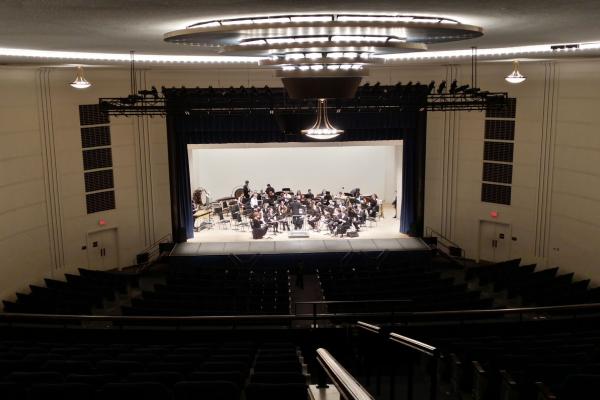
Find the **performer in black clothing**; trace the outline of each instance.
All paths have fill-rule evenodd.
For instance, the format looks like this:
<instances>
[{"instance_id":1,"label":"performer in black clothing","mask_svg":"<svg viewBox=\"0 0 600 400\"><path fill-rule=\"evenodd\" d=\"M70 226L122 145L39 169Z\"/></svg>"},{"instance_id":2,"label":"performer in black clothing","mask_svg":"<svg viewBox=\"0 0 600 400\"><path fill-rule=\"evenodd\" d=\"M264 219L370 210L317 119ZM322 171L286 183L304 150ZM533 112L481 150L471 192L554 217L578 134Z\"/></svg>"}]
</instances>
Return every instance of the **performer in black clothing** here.
<instances>
[{"instance_id":1,"label":"performer in black clothing","mask_svg":"<svg viewBox=\"0 0 600 400\"><path fill-rule=\"evenodd\" d=\"M259 213L255 213L252 219L251 223L253 239L260 239L264 237L267 232L268 228L268 224L267 226L263 226Z\"/></svg>"},{"instance_id":2,"label":"performer in black clothing","mask_svg":"<svg viewBox=\"0 0 600 400\"><path fill-rule=\"evenodd\" d=\"M311 200L314 199L314 195L311 191L311 189L308 189L307 195L306 193L303 198Z\"/></svg>"},{"instance_id":3,"label":"performer in black clothing","mask_svg":"<svg viewBox=\"0 0 600 400\"><path fill-rule=\"evenodd\" d=\"M302 228L303 227L304 219L304 211L303 206L300 202L299 198L297 196L294 201L290 204L290 208L292 213L292 221L295 229L297 230Z\"/></svg>"},{"instance_id":4,"label":"performer in black clothing","mask_svg":"<svg viewBox=\"0 0 600 400\"><path fill-rule=\"evenodd\" d=\"M359 188L355 188L353 189L349 192L352 197L356 197L355 198L360 196L360 190Z\"/></svg>"},{"instance_id":5,"label":"performer in black clothing","mask_svg":"<svg viewBox=\"0 0 600 400\"><path fill-rule=\"evenodd\" d=\"M250 181L246 180L244 185L243 188L243 193L245 198L249 198L250 197L250 193L249 182Z\"/></svg>"}]
</instances>

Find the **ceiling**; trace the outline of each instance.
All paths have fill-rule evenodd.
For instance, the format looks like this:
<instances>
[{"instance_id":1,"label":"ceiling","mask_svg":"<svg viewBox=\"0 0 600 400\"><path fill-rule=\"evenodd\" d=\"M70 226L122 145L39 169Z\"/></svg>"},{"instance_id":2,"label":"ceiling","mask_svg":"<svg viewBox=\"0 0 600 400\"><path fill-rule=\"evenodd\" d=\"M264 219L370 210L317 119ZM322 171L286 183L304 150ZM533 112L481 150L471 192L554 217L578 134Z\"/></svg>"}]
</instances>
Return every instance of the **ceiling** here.
<instances>
[{"instance_id":1,"label":"ceiling","mask_svg":"<svg viewBox=\"0 0 600 400\"><path fill-rule=\"evenodd\" d=\"M163 34L203 20L226 17L256 15L332 12L395 13L440 16L454 18L463 23L481 26L484 30L484 36L473 40L429 46L431 50L467 49L473 46L484 48L518 46L538 44L600 41L600 1L546 0L542 2L495 0L371 0L367 1L345 0L314 1L300 0L263 0L251 1L229 0L47 0L2 0L0 4L0 47L51 50L122 53L134 50L138 53L161 54L215 54L198 48L163 42ZM11 62L11 57L2 57L2 63Z\"/></svg>"}]
</instances>

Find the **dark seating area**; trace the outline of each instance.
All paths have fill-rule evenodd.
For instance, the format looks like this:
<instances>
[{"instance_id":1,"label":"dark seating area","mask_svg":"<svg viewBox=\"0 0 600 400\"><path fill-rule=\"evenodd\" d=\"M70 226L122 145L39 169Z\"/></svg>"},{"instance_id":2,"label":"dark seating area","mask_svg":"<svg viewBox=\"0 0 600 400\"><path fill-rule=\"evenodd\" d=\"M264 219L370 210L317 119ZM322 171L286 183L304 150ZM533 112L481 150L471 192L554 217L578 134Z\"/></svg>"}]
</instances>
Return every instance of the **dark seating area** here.
<instances>
[{"instance_id":1,"label":"dark seating area","mask_svg":"<svg viewBox=\"0 0 600 400\"><path fill-rule=\"evenodd\" d=\"M520 258L494 264L480 266L467 269L465 278L470 281L477 281L481 285L490 285L496 293L506 291L508 298L520 297L524 305L547 306L566 304L579 304L600 302L600 288L589 288L590 283L589 279L574 281L574 273L561 274L558 267L543 269L538 268L535 264L521 265Z\"/></svg>"},{"instance_id":2,"label":"dark seating area","mask_svg":"<svg viewBox=\"0 0 600 400\"><path fill-rule=\"evenodd\" d=\"M376 265L332 266L320 266L317 271L325 299L345 301L354 300L376 300L403 299L411 301L405 304L391 304L383 302L378 304L330 304L328 308L330 312L387 311L403 311L448 310L490 308L493 304L493 298L482 298L479 291L468 290L466 284L456 284L454 277L443 277L441 272L426 265L398 263L394 265L380 266Z\"/></svg>"},{"instance_id":3,"label":"dark seating area","mask_svg":"<svg viewBox=\"0 0 600 400\"><path fill-rule=\"evenodd\" d=\"M297 346L289 342L196 342L179 345L172 344L94 343L72 342L35 342L20 340L0 341L0 396L5 400L38 399L131 399L140 398L161 400L206 398L210 399L239 400L242 394L248 399L287 399L306 400L308 396L307 387L310 379L301 363L303 359Z\"/></svg>"},{"instance_id":4,"label":"dark seating area","mask_svg":"<svg viewBox=\"0 0 600 400\"><path fill-rule=\"evenodd\" d=\"M137 275L112 272L91 270L79 268L79 275L71 274L65 274L65 281L45 278L45 286L30 285L30 294L16 293L17 298L15 302L3 300L4 312L51 314L92 314L95 310L104 308L105 302L112 302L120 295L127 295L130 289L138 286Z\"/></svg>"},{"instance_id":5,"label":"dark seating area","mask_svg":"<svg viewBox=\"0 0 600 400\"><path fill-rule=\"evenodd\" d=\"M290 314L290 283L289 270L283 267L237 266L228 266L218 265L199 268L187 268L174 265L168 271L165 283L154 284L154 291L143 291L140 298L132 298L131 307L122 307L123 315L223 315Z\"/></svg>"}]
</instances>

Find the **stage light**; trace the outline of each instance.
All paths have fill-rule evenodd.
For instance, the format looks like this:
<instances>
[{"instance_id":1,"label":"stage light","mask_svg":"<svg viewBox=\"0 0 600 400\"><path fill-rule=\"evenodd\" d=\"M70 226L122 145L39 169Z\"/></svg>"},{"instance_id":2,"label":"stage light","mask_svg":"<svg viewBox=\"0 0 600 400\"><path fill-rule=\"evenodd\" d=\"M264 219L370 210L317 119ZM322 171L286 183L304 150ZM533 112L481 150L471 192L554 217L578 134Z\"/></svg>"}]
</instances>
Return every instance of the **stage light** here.
<instances>
[{"instance_id":1,"label":"stage light","mask_svg":"<svg viewBox=\"0 0 600 400\"><path fill-rule=\"evenodd\" d=\"M441 95L445 91L447 84L446 80L442 81L438 87L437 92L438 95Z\"/></svg>"},{"instance_id":2,"label":"stage light","mask_svg":"<svg viewBox=\"0 0 600 400\"><path fill-rule=\"evenodd\" d=\"M428 86L428 92L430 95L433 91L435 87L435 81L432 80Z\"/></svg>"},{"instance_id":3,"label":"stage light","mask_svg":"<svg viewBox=\"0 0 600 400\"><path fill-rule=\"evenodd\" d=\"M84 77L83 72L83 68L80 66L78 66L77 69L76 77L74 81L70 83L70 86L77 89L85 89L90 87L93 85Z\"/></svg>"},{"instance_id":4,"label":"stage light","mask_svg":"<svg viewBox=\"0 0 600 400\"><path fill-rule=\"evenodd\" d=\"M518 69L519 65L518 61L516 60L514 61L513 62L513 72L507 76L505 78L506 81L512 84L518 84L524 82L526 79L526 77L520 73Z\"/></svg>"},{"instance_id":5,"label":"stage light","mask_svg":"<svg viewBox=\"0 0 600 400\"><path fill-rule=\"evenodd\" d=\"M323 98L317 100L317 119L315 123L311 128L300 131L307 136L314 139L323 140L331 139L338 136L344 131L334 127L330 122L328 118L327 111L327 100Z\"/></svg>"},{"instance_id":6,"label":"stage light","mask_svg":"<svg viewBox=\"0 0 600 400\"><path fill-rule=\"evenodd\" d=\"M458 86L457 80L453 80L450 87L449 92L451 94L455 94Z\"/></svg>"}]
</instances>

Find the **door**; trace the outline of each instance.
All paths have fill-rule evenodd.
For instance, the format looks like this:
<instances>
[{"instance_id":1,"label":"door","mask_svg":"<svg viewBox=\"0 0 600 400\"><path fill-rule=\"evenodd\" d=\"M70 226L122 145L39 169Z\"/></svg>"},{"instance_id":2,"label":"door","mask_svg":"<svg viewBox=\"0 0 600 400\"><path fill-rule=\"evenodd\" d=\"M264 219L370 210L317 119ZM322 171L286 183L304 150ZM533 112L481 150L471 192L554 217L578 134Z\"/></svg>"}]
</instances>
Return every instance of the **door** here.
<instances>
[{"instance_id":1,"label":"door","mask_svg":"<svg viewBox=\"0 0 600 400\"><path fill-rule=\"evenodd\" d=\"M118 267L117 228L114 228L88 233L87 243L88 261L88 267L92 269L106 270Z\"/></svg>"},{"instance_id":2,"label":"door","mask_svg":"<svg viewBox=\"0 0 600 400\"><path fill-rule=\"evenodd\" d=\"M510 225L506 224L489 221L480 221L479 238L479 261L497 262L504 261L510 258Z\"/></svg>"}]
</instances>

